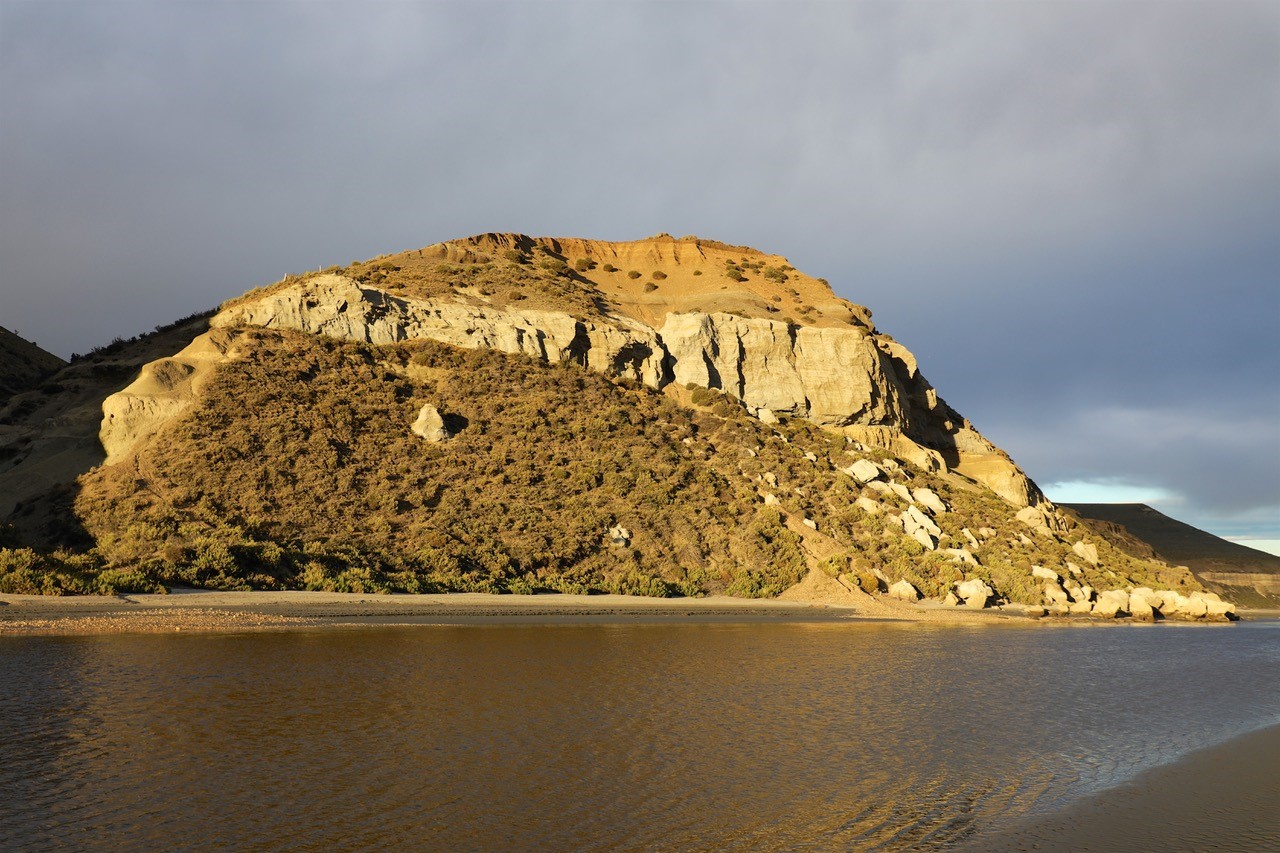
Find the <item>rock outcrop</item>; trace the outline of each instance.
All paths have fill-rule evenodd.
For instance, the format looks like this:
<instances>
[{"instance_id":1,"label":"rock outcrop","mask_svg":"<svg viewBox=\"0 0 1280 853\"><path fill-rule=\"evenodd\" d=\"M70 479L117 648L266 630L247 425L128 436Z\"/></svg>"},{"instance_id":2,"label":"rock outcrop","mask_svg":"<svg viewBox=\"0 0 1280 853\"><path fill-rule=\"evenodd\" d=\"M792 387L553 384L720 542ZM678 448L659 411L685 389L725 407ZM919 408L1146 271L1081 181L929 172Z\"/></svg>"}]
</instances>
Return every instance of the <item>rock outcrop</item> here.
<instances>
[{"instance_id":1,"label":"rock outcrop","mask_svg":"<svg viewBox=\"0 0 1280 853\"><path fill-rule=\"evenodd\" d=\"M169 421L178 417L192 405L202 384L209 379L218 364L236 357L238 333L232 329L217 329L200 335L175 355L145 364L135 381L119 392L108 396L104 402L99 437L106 454L105 464L112 464L125 456L139 442L151 437Z\"/></svg>"}]
</instances>

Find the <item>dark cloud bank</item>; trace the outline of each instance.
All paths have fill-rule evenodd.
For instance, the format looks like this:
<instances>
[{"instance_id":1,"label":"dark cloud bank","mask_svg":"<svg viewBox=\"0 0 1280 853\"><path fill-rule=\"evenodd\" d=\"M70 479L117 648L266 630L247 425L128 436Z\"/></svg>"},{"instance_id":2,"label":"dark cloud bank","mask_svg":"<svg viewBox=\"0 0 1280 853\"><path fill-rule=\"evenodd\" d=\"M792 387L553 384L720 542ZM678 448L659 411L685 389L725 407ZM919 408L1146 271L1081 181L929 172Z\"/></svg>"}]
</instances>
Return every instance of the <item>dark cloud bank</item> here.
<instances>
[{"instance_id":1,"label":"dark cloud bank","mask_svg":"<svg viewBox=\"0 0 1280 853\"><path fill-rule=\"evenodd\" d=\"M208 306L282 274L493 229L628 240L661 231L702 235L776 251L875 311L879 325L912 347L942 393L1043 483L1110 480L1164 491L1171 514L1224 533L1280 533L1280 13L1275 3L657 4L0 3L0 321L64 355Z\"/></svg>"}]
</instances>

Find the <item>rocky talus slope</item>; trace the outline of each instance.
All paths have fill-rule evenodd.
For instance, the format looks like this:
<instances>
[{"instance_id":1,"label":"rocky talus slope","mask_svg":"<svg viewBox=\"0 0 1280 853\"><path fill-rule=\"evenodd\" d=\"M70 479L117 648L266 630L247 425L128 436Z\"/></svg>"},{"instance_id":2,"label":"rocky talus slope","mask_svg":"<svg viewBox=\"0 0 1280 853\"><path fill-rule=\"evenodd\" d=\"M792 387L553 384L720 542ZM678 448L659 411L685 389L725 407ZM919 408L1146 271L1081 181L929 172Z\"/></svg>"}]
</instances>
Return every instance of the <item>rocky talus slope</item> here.
<instances>
[{"instance_id":1,"label":"rocky talus slope","mask_svg":"<svg viewBox=\"0 0 1280 853\"><path fill-rule=\"evenodd\" d=\"M828 575L852 595L882 594L978 608L1006 600L1051 613L1226 618L1231 607L1204 595L1188 571L1123 553L1047 502L1017 466L938 396L907 349L874 327L869 313L777 256L697 238L657 237L627 244L488 234L280 281L226 303L184 348L144 365L134 382L104 399L99 431L104 464L78 478L69 510L92 554L63 552L45 572L72 586L97 564L119 583L344 589L599 590L653 594L777 595L812 571ZM37 578L39 554L31 550L17 570Z\"/></svg>"}]
</instances>

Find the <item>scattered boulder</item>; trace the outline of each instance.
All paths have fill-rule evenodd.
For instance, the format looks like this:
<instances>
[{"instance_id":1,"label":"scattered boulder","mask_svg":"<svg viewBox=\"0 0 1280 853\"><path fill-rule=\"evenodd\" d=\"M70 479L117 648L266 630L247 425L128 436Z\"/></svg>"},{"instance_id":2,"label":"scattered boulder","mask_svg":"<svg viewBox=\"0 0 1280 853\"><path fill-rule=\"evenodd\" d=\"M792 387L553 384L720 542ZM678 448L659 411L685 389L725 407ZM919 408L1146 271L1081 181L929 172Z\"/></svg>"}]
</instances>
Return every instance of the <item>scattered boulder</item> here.
<instances>
[{"instance_id":1,"label":"scattered boulder","mask_svg":"<svg viewBox=\"0 0 1280 853\"><path fill-rule=\"evenodd\" d=\"M869 460L861 458L843 471L848 474L861 483L867 484L878 479L882 476L881 470L873 463Z\"/></svg>"},{"instance_id":2,"label":"scattered boulder","mask_svg":"<svg viewBox=\"0 0 1280 853\"><path fill-rule=\"evenodd\" d=\"M1067 592L1055 581L1048 581L1044 587L1044 599L1051 605L1062 605L1064 608L1069 607L1069 598Z\"/></svg>"},{"instance_id":3,"label":"scattered boulder","mask_svg":"<svg viewBox=\"0 0 1280 853\"><path fill-rule=\"evenodd\" d=\"M816 463L818 460L817 456L811 452L806 451L804 454L804 458L812 463Z\"/></svg>"},{"instance_id":4,"label":"scattered boulder","mask_svg":"<svg viewBox=\"0 0 1280 853\"><path fill-rule=\"evenodd\" d=\"M1093 605L1091 611L1092 615L1102 618L1116 618L1128 612L1129 604L1129 594L1119 590L1109 590L1099 594L1097 600Z\"/></svg>"},{"instance_id":5,"label":"scattered boulder","mask_svg":"<svg viewBox=\"0 0 1280 853\"><path fill-rule=\"evenodd\" d=\"M944 606L954 607L959 605L960 600L956 595L954 591L949 591L943 600Z\"/></svg>"},{"instance_id":6,"label":"scattered boulder","mask_svg":"<svg viewBox=\"0 0 1280 853\"><path fill-rule=\"evenodd\" d=\"M1069 614L1077 615L1087 615L1092 612L1093 602L1089 600L1072 602L1068 607Z\"/></svg>"},{"instance_id":7,"label":"scattered boulder","mask_svg":"<svg viewBox=\"0 0 1280 853\"><path fill-rule=\"evenodd\" d=\"M994 590L980 579L972 579L957 584L955 591L960 598L964 600L966 606L975 609L982 609L988 606L989 602L994 595Z\"/></svg>"},{"instance_id":8,"label":"scattered boulder","mask_svg":"<svg viewBox=\"0 0 1280 853\"><path fill-rule=\"evenodd\" d=\"M863 511L871 515L877 515L881 511L880 506L877 502L866 497L860 497L856 499L855 504Z\"/></svg>"},{"instance_id":9,"label":"scattered boulder","mask_svg":"<svg viewBox=\"0 0 1280 853\"><path fill-rule=\"evenodd\" d=\"M906 511L903 515L904 528L910 534L916 529L922 529L935 537L941 537L941 529L932 519L913 504Z\"/></svg>"},{"instance_id":10,"label":"scattered boulder","mask_svg":"<svg viewBox=\"0 0 1280 853\"><path fill-rule=\"evenodd\" d=\"M1207 602L1197 594L1194 593L1184 600L1178 610L1179 614L1185 617L1194 619L1199 618L1204 618L1208 612Z\"/></svg>"},{"instance_id":11,"label":"scattered boulder","mask_svg":"<svg viewBox=\"0 0 1280 853\"><path fill-rule=\"evenodd\" d=\"M762 423L769 424L776 424L780 421L771 409L762 407L755 410L755 415Z\"/></svg>"},{"instance_id":12,"label":"scattered boulder","mask_svg":"<svg viewBox=\"0 0 1280 853\"><path fill-rule=\"evenodd\" d=\"M931 551L936 550L937 546L937 541L927 531L922 528L917 527L907 535L910 536L922 545L926 550Z\"/></svg>"},{"instance_id":13,"label":"scattered boulder","mask_svg":"<svg viewBox=\"0 0 1280 853\"><path fill-rule=\"evenodd\" d=\"M1079 556L1087 562L1096 567L1099 563L1099 555L1096 545L1085 542L1081 540L1072 545L1072 550Z\"/></svg>"},{"instance_id":14,"label":"scattered boulder","mask_svg":"<svg viewBox=\"0 0 1280 853\"><path fill-rule=\"evenodd\" d=\"M779 500L773 493L766 493L764 496L764 504L767 506L777 506L781 504Z\"/></svg>"},{"instance_id":15,"label":"scattered boulder","mask_svg":"<svg viewBox=\"0 0 1280 853\"><path fill-rule=\"evenodd\" d=\"M962 528L961 532L969 544L972 549L976 550L980 547L980 543L974 536L972 532L966 527Z\"/></svg>"},{"instance_id":16,"label":"scattered boulder","mask_svg":"<svg viewBox=\"0 0 1280 853\"><path fill-rule=\"evenodd\" d=\"M895 494L886 482L876 480L866 483L867 488L871 489L876 492L885 495Z\"/></svg>"},{"instance_id":17,"label":"scattered boulder","mask_svg":"<svg viewBox=\"0 0 1280 853\"><path fill-rule=\"evenodd\" d=\"M1235 612L1235 608L1232 603L1219 600L1206 602L1206 618L1212 621L1234 621L1238 618Z\"/></svg>"},{"instance_id":18,"label":"scattered boulder","mask_svg":"<svg viewBox=\"0 0 1280 853\"><path fill-rule=\"evenodd\" d=\"M431 405L424 405L420 410L417 418L411 428L412 432L429 442L440 442L450 438L451 434L445 425L444 420L438 409Z\"/></svg>"},{"instance_id":19,"label":"scattered boulder","mask_svg":"<svg viewBox=\"0 0 1280 853\"><path fill-rule=\"evenodd\" d=\"M625 547L629 545L632 535L628 529L620 525L616 525L609 528L607 532L607 537L609 544L620 547Z\"/></svg>"},{"instance_id":20,"label":"scattered boulder","mask_svg":"<svg viewBox=\"0 0 1280 853\"><path fill-rule=\"evenodd\" d=\"M1070 574L1076 577L1079 577L1083 575L1083 570L1076 564L1070 561L1066 561L1066 566Z\"/></svg>"},{"instance_id":21,"label":"scattered boulder","mask_svg":"<svg viewBox=\"0 0 1280 853\"><path fill-rule=\"evenodd\" d=\"M899 483L893 482L888 484L892 492L904 500L904 501L911 502L911 493L907 487Z\"/></svg>"},{"instance_id":22,"label":"scattered boulder","mask_svg":"<svg viewBox=\"0 0 1280 853\"><path fill-rule=\"evenodd\" d=\"M1017 512L1016 519L1024 524L1031 529L1034 534L1045 536L1052 535L1047 523L1044 515L1037 507L1027 506Z\"/></svg>"},{"instance_id":23,"label":"scattered boulder","mask_svg":"<svg viewBox=\"0 0 1280 853\"><path fill-rule=\"evenodd\" d=\"M891 597L901 600L911 602L917 602L920 598L919 591L909 582L905 580L899 580L890 586L888 593Z\"/></svg>"},{"instance_id":24,"label":"scattered boulder","mask_svg":"<svg viewBox=\"0 0 1280 853\"><path fill-rule=\"evenodd\" d=\"M1056 571L1037 565L1032 565L1032 576L1035 578L1056 582L1061 578Z\"/></svg>"},{"instance_id":25,"label":"scattered boulder","mask_svg":"<svg viewBox=\"0 0 1280 853\"><path fill-rule=\"evenodd\" d=\"M941 553L949 554L952 558L952 562L976 566L980 563L971 552L964 548L949 548L942 549Z\"/></svg>"},{"instance_id":26,"label":"scattered boulder","mask_svg":"<svg viewBox=\"0 0 1280 853\"><path fill-rule=\"evenodd\" d=\"M802 519L802 524L812 530L817 530L817 526L816 522L809 518Z\"/></svg>"},{"instance_id":27,"label":"scattered boulder","mask_svg":"<svg viewBox=\"0 0 1280 853\"><path fill-rule=\"evenodd\" d=\"M983 526L978 529L978 535L985 539L993 537L997 535L998 531L992 528Z\"/></svg>"},{"instance_id":28,"label":"scattered boulder","mask_svg":"<svg viewBox=\"0 0 1280 853\"><path fill-rule=\"evenodd\" d=\"M763 476L765 482L769 484L772 487L776 488L778 484L777 476L772 472L766 472Z\"/></svg>"},{"instance_id":29,"label":"scattered boulder","mask_svg":"<svg viewBox=\"0 0 1280 853\"><path fill-rule=\"evenodd\" d=\"M1070 583L1066 586L1066 590L1071 596L1074 601L1086 603L1092 602L1094 595L1094 591L1092 587L1087 585L1083 586L1074 583Z\"/></svg>"},{"instance_id":30,"label":"scattered boulder","mask_svg":"<svg viewBox=\"0 0 1280 853\"><path fill-rule=\"evenodd\" d=\"M934 492L930 489L926 488L920 488L912 491L912 497L915 503L919 504L934 514L942 514L947 512L948 508L944 501Z\"/></svg>"},{"instance_id":31,"label":"scattered boulder","mask_svg":"<svg viewBox=\"0 0 1280 853\"><path fill-rule=\"evenodd\" d=\"M1154 622L1159 612L1159 611L1151 605L1150 600L1145 596L1137 594L1135 593L1130 594L1128 608L1132 618L1136 621Z\"/></svg>"}]
</instances>

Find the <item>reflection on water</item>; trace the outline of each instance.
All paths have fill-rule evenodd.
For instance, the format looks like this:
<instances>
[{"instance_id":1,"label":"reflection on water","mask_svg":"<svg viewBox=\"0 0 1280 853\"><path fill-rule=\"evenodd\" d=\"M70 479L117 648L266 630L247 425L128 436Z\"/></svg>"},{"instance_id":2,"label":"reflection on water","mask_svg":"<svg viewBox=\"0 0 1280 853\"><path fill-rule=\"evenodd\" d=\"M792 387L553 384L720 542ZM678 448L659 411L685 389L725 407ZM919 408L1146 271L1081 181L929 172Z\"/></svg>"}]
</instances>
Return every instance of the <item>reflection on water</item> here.
<instances>
[{"instance_id":1,"label":"reflection on water","mask_svg":"<svg viewBox=\"0 0 1280 853\"><path fill-rule=\"evenodd\" d=\"M296 633L0 639L0 847L157 848L220 846L295 849L411 846L456 849L762 849L947 846L1125 779L1167 759L1279 719L1280 631L1275 624L1182 628L967 628L864 624L643 625L423 627Z\"/></svg>"}]
</instances>

